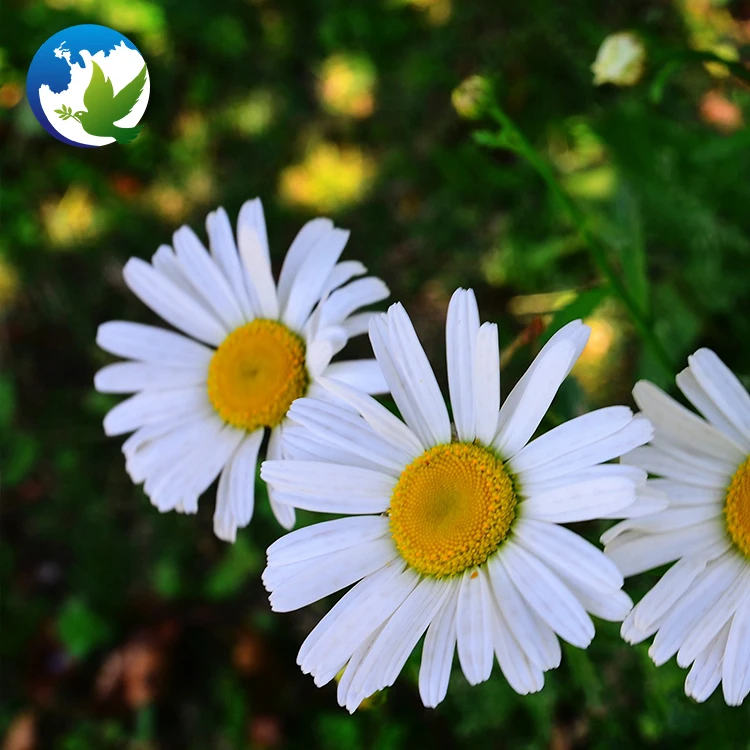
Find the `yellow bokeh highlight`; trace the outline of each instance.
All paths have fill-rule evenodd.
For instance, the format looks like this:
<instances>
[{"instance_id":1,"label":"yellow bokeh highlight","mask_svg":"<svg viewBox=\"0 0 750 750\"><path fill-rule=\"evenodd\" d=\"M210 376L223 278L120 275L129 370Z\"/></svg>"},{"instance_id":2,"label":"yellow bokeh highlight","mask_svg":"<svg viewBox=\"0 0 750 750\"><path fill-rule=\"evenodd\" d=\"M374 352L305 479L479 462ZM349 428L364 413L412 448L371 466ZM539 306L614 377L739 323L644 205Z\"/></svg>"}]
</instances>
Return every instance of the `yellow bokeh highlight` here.
<instances>
[{"instance_id":1,"label":"yellow bokeh highlight","mask_svg":"<svg viewBox=\"0 0 750 750\"><path fill-rule=\"evenodd\" d=\"M18 273L14 266L0 255L0 312L9 309L13 304L17 298L20 291L20 281Z\"/></svg>"},{"instance_id":2,"label":"yellow bokeh highlight","mask_svg":"<svg viewBox=\"0 0 750 750\"><path fill-rule=\"evenodd\" d=\"M133 32L139 35L139 43L152 54L160 54L165 51L167 43L167 26L165 13L160 3L149 0L44 0L47 6L57 11L74 10L88 18L88 22L97 22L126 34Z\"/></svg>"},{"instance_id":3,"label":"yellow bokeh highlight","mask_svg":"<svg viewBox=\"0 0 750 750\"><path fill-rule=\"evenodd\" d=\"M711 52L721 58L731 62L739 60L738 46L747 43L746 33L732 17L727 7L720 5L712 0L674 0L688 31L690 46L697 50ZM705 67L712 76L722 78L730 75L727 67L717 62L706 62Z\"/></svg>"},{"instance_id":4,"label":"yellow bokeh highlight","mask_svg":"<svg viewBox=\"0 0 750 750\"><path fill-rule=\"evenodd\" d=\"M400 4L407 5L412 7L424 13L429 23L436 26L443 25L450 20L452 13L452 0L400 0Z\"/></svg>"},{"instance_id":5,"label":"yellow bokeh highlight","mask_svg":"<svg viewBox=\"0 0 750 750\"><path fill-rule=\"evenodd\" d=\"M338 53L329 57L323 62L318 77L318 96L325 109L330 112L355 118L367 118L373 113L375 106L374 88L376 81L376 75L374 67L368 59L361 56L344 53Z\"/></svg>"},{"instance_id":6,"label":"yellow bokeh highlight","mask_svg":"<svg viewBox=\"0 0 750 750\"><path fill-rule=\"evenodd\" d=\"M102 228L102 217L88 188L81 185L72 185L60 199L56 201L51 199L41 203L41 220L47 236L52 246L61 249L68 249L75 245L91 240L98 235Z\"/></svg>"},{"instance_id":7,"label":"yellow bokeh highlight","mask_svg":"<svg viewBox=\"0 0 750 750\"><path fill-rule=\"evenodd\" d=\"M245 137L250 138L262 135L273 123L276 117L277 105L274 95L269 90L259 89L229 103L224 110L223 116L225 120L233 130Z\"/></svg>"},{"instance_id":8,"label":"yellow bokeh highlight","mask_svg":"<svg viewBox=\"0 0 750 750\"><path fill-rule=\"evenodd\" d=\"M347 208L361 201L366 194L376 174L376 165L374 160L356 146L344 146L340 147L330 143L321 142L311 147L302 163L285 168L280 175L279 193L282 201L317 211L333 212Z\"/></svg>"}]
</instances>

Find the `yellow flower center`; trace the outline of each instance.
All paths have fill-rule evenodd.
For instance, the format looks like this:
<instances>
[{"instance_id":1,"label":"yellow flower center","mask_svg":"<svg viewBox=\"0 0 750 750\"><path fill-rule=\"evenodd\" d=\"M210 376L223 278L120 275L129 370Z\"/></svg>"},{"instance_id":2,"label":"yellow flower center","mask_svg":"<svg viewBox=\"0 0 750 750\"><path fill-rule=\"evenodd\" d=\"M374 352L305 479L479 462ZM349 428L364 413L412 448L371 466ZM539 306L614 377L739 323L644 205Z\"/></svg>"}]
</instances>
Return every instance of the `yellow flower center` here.
<instances>
[{"instance_id":1,"label":"yellow flower center","mask_svg":"<svg viewBox=\"0 0 750 750\"><path fill-rule=\"evenodd\" d=\"M506 537L514 519L517 501L511 479L499 458L482 446L465 443L450 443L436 446L422 454L404 469L393 491L389 513L391 534L399 551L408 564L420 574L440 578L457 574L471 567L484 563Z\"/></svg>"},{"instance_id":2,"label":"yellow flower center","mask_svg":"<svg viewBox=\"0 0 750 750\"><path fill-rule=\"evenodd\" d=\"M750 456L739 467L732 477L727 493L724 510L726 521L727 530L733 543L746 557L750 559Z\"/></svg>"},{"instance_id":3,"label":"yellow flower center","mask_svg":"<svg viewBox=\"0 0 750 750\"><path fill-rule=\"evenodd\" d=\"M280 423L294 400L304 395L309 384L309 377L305 365L305 345L302 339L282 324L272 320L257 319L234 330L220 345L210 361L208 373L208 393L210 401L220 416L232 426L252 431L262 427L273 427Z\"/></svg>"}]
</instances>

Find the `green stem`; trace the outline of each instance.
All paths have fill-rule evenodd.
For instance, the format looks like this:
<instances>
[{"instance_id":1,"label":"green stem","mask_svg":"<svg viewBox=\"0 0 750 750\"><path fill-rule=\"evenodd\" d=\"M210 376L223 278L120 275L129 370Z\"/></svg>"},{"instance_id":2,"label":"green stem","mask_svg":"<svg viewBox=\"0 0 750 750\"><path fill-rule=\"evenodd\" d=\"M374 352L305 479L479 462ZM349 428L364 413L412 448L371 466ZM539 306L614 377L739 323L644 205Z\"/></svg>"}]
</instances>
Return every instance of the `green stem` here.
<instances>
[{"instance_id":1,"label":"green stem","mask_svg":"<svg viewBox=\"0 0 750 750\"><path fill-rule=\"evenodd\" d=\"M627 309L635 327L652 352L659 364L671 379L674 375L674 369L669 356L661 343L654 333L645 315L608 260L606 247L601 241L589 228L587 218L561 187L550 167L540 156L511 119L499 106L493 104L488 107L488 112L502 128L510 146L514 151L527 160L543 179L556 199L574 223L593 261L608 283L615 295L620 299Z\"/></svg>"}]
</instances>

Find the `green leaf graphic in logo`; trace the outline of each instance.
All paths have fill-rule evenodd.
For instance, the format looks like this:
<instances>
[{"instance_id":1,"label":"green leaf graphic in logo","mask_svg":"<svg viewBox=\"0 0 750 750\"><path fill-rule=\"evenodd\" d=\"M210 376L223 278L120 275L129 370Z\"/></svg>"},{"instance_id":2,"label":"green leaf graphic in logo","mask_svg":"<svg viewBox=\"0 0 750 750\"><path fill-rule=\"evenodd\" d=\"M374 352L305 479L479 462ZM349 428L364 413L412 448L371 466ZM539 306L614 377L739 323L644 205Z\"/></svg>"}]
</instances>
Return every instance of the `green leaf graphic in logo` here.
<instances>
[{"instance_id":1,"label":"green leaf graphic in logo","mask_svg":"<svg viewBox=\"0 0 750 750\"><path fill-rule=\"evenodd\" d=\"M146 83L147 69L145 65L135 77L114 96L112 81L106 78L100 66L94 60L91 80L84 94L84 104L86 109L72 113L72 109L63 105L62 110L55 110L64 121L72 117L77 120L89 135L115 138L118 143L127 144L136 138L143 126L142 125L126 128L115 126L114 123L129 114L138 101Z\"/></svg>"}]
</instances>

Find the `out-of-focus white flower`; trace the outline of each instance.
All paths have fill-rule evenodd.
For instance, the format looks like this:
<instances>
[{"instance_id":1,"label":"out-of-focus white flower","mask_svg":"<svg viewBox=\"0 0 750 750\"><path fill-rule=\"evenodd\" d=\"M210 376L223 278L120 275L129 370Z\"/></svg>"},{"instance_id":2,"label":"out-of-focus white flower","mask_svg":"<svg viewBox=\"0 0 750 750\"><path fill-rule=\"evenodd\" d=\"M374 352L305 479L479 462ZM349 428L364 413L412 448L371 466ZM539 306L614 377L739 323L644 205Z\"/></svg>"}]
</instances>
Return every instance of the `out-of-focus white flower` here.
<instances>
[{"instance_id":1,"label":"out-of-focus white flower","mask_svg":"<svg viewBox=\"0 0 750 750\"><path fill-rule=\"evenodd\" d=\"M639 81L644 71L646 56L645 46L638 36L631 32L621 32L606 37L599 49L595 60L591 67L594 74L594 85L600 85L610 83L620 86L632 86Z\"/></svg>"}]
</instances>

